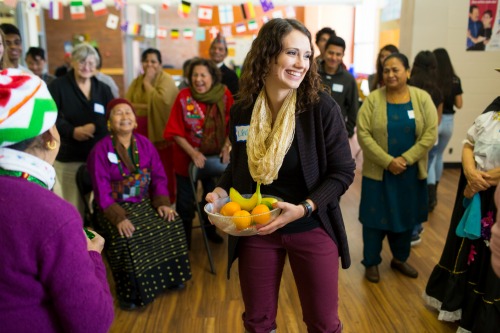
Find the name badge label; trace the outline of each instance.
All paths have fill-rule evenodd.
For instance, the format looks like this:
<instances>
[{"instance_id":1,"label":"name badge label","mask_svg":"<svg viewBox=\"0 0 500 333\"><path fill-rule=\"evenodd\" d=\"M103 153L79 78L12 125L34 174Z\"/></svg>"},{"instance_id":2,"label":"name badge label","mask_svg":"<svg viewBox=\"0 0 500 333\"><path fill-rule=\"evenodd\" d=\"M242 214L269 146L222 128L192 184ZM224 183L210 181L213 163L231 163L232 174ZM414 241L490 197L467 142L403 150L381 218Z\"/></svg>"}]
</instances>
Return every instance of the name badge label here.
<instances>
[{"instance_id":1,"label":"name badge label","mask_svg":"<svg viewBox=\"0 0 500 333\"><path fill-rule=\"evenodd\" d=\"M343 86L342 84L338 84L334 83L332 86L332 91L342 93L343 91Z\"/></svg>"},{"instance_id":2,"label":"name badge label","mask_svg":"<svg viewBox=\"0 0 500 333\"><path fill-rule=\"evenodd\" d=\"M409 119L413 119L415 118L414 111L415 110L408 110L408 115Z\"/></svg>"},{"instance_id":3,"label":"name badge label","mask_svg":"<svg viewBox=\"0 0 500 333\"><path fill-rule=\"evenodd\" d=\"M235 126L236 140L238 142L246 142L248 138L249 125L244 125L242 126Z\"/></svg>"},{"instance_id":4,"label":"name badge label","mask_svg":"<svg viewBox=\"0 0 500 333\"><path fill-rule=\"evenodd\" d=\"M118 159L117 155L113 152L108 152L107 156L109 161L114 164L118 164Z\"/></svg>"},{"instance_id":5,"label":"name badge label","mask_svg":"<svg viewBox=\"0 0 500 333\"><path fill-rule=\"evenodd\" d=\"M103 105L96 103L94 105L94 112L97 113L101 114L105 114L105 110Z\"/></svg>"}]
</instances>

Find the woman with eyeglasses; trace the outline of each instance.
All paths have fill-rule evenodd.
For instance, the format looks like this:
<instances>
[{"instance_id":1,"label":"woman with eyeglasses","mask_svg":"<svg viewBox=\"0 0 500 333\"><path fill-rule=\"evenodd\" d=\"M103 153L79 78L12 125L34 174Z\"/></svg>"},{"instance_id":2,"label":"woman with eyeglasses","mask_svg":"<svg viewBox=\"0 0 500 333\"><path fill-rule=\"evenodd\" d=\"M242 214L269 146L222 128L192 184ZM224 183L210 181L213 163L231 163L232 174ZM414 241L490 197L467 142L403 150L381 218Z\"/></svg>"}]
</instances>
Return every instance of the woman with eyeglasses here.
<instances>
[{"instance_id":1,"label":"woman with eyeglasses","mask_svg":"<svg viewBox=\"0 0 500 333\"><path fill-rule=\"evenodd\" d=\"M86 160L94 145L107 134L105 111L106 106L113 98L110 87L95 78L96 67L99 62L98 52L88 43L83 43L76 46L72 52L72 57L71 69L66 75L56 79L49 86L49 90L55 101L59 111L56 125L61 137L61 147L56 159L54 166L56 170L57 180L54 192L74 205L83 215L83 203L79 196L75 179L77 170Z\"/></svg>"}]
</instances>

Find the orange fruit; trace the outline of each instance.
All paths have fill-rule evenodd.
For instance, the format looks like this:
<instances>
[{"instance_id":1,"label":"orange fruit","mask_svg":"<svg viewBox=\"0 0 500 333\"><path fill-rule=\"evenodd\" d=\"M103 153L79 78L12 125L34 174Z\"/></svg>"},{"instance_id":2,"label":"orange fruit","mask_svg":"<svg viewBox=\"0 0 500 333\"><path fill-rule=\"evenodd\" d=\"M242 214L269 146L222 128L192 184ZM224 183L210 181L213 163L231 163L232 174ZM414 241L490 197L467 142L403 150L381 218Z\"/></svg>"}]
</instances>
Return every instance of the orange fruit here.
<instances>
[{"instance_id":1,"label":"orange fruit","mask_svg":"<svg viewBox=\"0 0 500 333\"><path fill-rule=\"evenodd\" d=\"M260 216L253 216L253 221L258 224L264 224L268 223L271 217L271 215L269 207L265 204L259 204L252 210L251 214L254 215L259 215ZM258 214L263 214L261 215Z\"/></svg>"},{"instance_id":2,"label":"orange fruit","mask_svg":"<svg viewBox=\"0 0 500 333\"><path fill-rule=\"evenodd\" d=\"M220 214L226 216L233 216L235 212L239 211L241 210L241 206L236 202L232 202L230 201L223 206L220 211Z\"/></svg>"},{"instance_id":3,"label":"orange fruit","mask_svg":"<svg viewBox=\"0 0 500 333\"><path fill-rule=\"evenodd\" d=\"M247 228L251 226L252 219L249 212L245 210L239 210L233 214L233 216L232 220L238 230L242 230Z\"/></svg>"}]
</instances>

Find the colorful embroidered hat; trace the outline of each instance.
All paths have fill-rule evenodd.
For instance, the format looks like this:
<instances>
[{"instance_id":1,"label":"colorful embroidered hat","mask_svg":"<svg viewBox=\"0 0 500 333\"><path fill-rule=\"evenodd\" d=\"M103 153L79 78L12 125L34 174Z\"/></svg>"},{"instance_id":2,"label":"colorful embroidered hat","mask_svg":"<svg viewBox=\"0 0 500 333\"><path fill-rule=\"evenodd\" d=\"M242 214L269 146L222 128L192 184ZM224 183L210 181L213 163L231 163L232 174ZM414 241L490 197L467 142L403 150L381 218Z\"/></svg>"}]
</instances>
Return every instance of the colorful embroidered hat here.
<instances>
[{"instance_id":1,"label":"colorful embroidered hat","mask_svg":"<svg viewBox=\"0 0 500 333\"><path fill-rule=\"evenodd\" d=\"M219 33L218 33L214 40L212 42L210 46L211 49L212 47L215 43L219 43L223 44L226 49L227 49L227 43L225 37Z\"/></svg>"},{"instance_id":2,"label":"colorful embroidered hat","mask_svg":"<svg viewBox=\"0 0 500 333\"><path fill-rule=\"evenodd\" d=\"M129 105L134 113L135 114L136 114L135 110L133 106L127 99L123 98L116 98L108 102L106 109L106 119L109 119L110 115L111 112L114 107L119 104L125 104Z\"/></svg>"},{"instance_id":3,"label":"colorful embroidered hat","mask_svg":"<svg viewBox=\"0 0 500 333\"><path fill-rule=\"evenodd\" d=\"M45 83L37 76L15 69L10 69L0 70L0 147L8 146L37 136L45 132L55 124L57 117L57 106L49 92Z\"/></svg>"}]
</instances>

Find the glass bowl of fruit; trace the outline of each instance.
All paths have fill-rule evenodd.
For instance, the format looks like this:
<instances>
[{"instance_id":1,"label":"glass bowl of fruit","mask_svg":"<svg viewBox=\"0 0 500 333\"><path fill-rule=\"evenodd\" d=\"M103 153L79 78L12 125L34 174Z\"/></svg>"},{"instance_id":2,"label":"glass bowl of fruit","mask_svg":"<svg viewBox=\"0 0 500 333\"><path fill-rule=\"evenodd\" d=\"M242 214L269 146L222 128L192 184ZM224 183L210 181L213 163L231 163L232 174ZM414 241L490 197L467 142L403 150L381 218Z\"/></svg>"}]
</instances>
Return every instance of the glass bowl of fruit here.
<instances>
[{"instance_id":1,"label":"glass bowl of fruit","mask_svg":"<svg viewBox=\"0 0 500 333\"><path fill-rule=\"evenodd\" d=\"M230 196L216 200L214 203L209 203L205 205L204 209L208 216L208 219L219 229L228 234L236 236L249 236L257 234L257 230L256 225L260 224L264 225L274 220L281 213L281 209L272 207L273 202L282 201L282 199L274 196L267 195L263 195L259 205L258 200L252 200L253 194L244 195L238 197Z\"/></svg>"}]
</instances>

